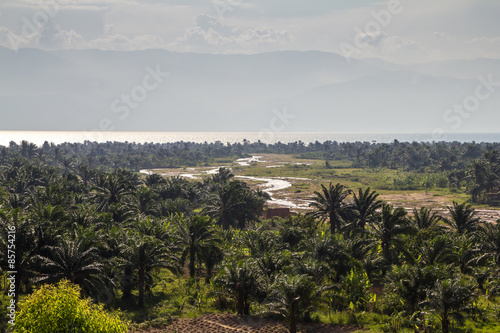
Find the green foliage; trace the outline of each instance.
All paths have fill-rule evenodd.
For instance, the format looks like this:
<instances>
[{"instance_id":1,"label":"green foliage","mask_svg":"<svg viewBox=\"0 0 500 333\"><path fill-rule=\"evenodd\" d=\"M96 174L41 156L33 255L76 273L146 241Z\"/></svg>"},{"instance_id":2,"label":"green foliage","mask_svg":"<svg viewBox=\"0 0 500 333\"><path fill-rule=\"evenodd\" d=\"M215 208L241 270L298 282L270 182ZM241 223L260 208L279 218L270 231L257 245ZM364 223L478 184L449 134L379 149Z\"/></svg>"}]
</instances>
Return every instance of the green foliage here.
<instances>
[{"instance_id":1,"label":"green foliage","mask_svg":"<svg viewBox=\"0 0 500 333\"><path fill-rule=\"evenodd\" d=\"M465 232L469 232L473 231L478 228L480 220L475 211L470 204L464 203L460 204L456 202L453 202L453 207L447 207L450 214L450 218L444 219L444 221L461 234Z\"/></svg>"},{"instance_id":2,"label":"green foliage","mask_svg":"<svg viewBox=\"0 0 500 333\"><path fill-rule=\"evenodd\" d=\"M411 215L404 209L382 204L377 193L369 188L391 190L395 178L395 187L424 189L451 186L455 188L437 191L442 195L455 191L463 194L451 196L462 203L467 198L462 189L465 184L473 198L486 201L490 192L499 190L497 159L493 153L485 154L482 163L487 166L487 173L466 172L468 163L489 149L487 144L433 143L410 143L376 144L368 143L260 144L149 144L95 143L34 146L25 143L0 149L0 225L5 231L10 225L16 228L16 266L20 299L27 297L38 282L55 282L64 278L79 285L84 294L105 302L110 309L125 308L127 318L134 322L134 329L161 326L176 317L195 317L204 312L233 311L242 315L258 313L273 304L274 312L292 321L333 318L330 322L349 324L370 324L375 331L434 330L440 326L440 308L429 302L438 290L435 281L475 280L469 291L482 301L476 304L486 315L475 316L460 328L460 332L479 330L481 326L498 328L500 284L500 224L485 224L478 220L471 206L455 204L449 210L449 223L456 232L447 232L436 212L427 208L415 209ZM316 211L309 214L261 221L259 214L267 198L263 192L235 178L231 170L238 174L271 177L298 177L318 180L331 185L320 187L320 182L304 180L295 182L293 199L310 200L309 194L316 190L313 206ZM218 173L199 180L153 174L146 176L121 169L136 170L141 168L201 165L217 162L229 165L236 157L259 152L290 153L319 158L322 162L293 166L289 156L268 156L288 165L268 169L264 163L220 169ZM5 233L0 236L0 252L7 253L9 240ZM465 313L470 303L465 304L454 313ZM1 265L4 272L8 270L5 260ZM325 168L324 159L332 168Z\"/></svg>"},{"instance_id":3,"label":"green foliage","mask_svg":"<svg viewBox=\"0 0 500 333\"><path fill-rule=\"evenodd\" d=\"M445 174L439 173L424 174L416 173L408 173L404 178L400 179L394 179L393 189L398 190L419 190L436 188L445 188L449 186L449 182Z\"/></svg>"},{"instance_id":4,"label":"green foliage","mask_svg":"<svg viewBox=\"0 0 500 333\"><path fill-rule=\"evenodd\" d=\"M123 333L127 332L127 324L121 321L118 317L106 313L101 305L92 304L90 299L80 299L80 290L77 286L70 284L68 281L64 280L55 285L45 285L36 291L20 304L20 310L16 317L15 332L18 333Z\"/></svg>"},{"instance_id":5,"label":"green foliage","mask_svg":"<svg viewBox=\"0 0 500 333\"><path fill-rule=\"evenodd\" d=\"M330 301L336 310L345 310L350 309L352 312L362 310L366 310L368 302L376 302L376 296L368 291L372 285L369 280L367 273L363 271L359 271L353 267L350 272L345 276L342 277L340 283L336 284L335 291L329 293L330 295Z\"/></svg>"},{"instance_id":6,"label":"green foliage","mask_svg":"<svg viewBox=\"0 0 500 333\"><path fill-rule=\"evenodd\" d=\"M259 283L255 267L250 262L241 260L237 262L231 262L226 265L215 280L216 285L222 289L226 293L227 297L233 300L239 315L249 315L251 301L255 299L255 297L259 290Z\"/></svg>"},{"instance_id":7,"label":"green foliage","mask_svg":"<svg viewBox=\"0 0 500 333\"><path fill-rule=\"evenodd\" d=\"M330 225L331 235L335 234L336 230L340 231L342 222L351 214L352 210L351 206L347 204L346 197L352 192L343 185L339 183L335 185L330 181L328 188L321 184L321 192L315 190L313 200L310 204L310 206L315 208L315 211L309 213L313 216L324 220L328 219Z\"/></svg>"},{"instance_id":8,"label":"green foliage","mask_svg":"<svg viewBox=\"0 0 500 333\"><path fill-rule=\"evenodd\" d=\"M267 309L271 313L277 314L285 318L289 325L289 329L291 333L297 333L297 322L304 314L313 310L319 299L318 288L310 276L304 275L279 275L271 288Z\"/></svg>"},{"instance_id":9,"label":"green foliage","mask_svg":"<svg viewBox=\"0 0 500 333\"><path fill-rule=\"evenodd\" d=\"M442 266L428 266L423 268L416 265L404 265L400 267L396 266L387 274L387 281L386 290L389 294L386 298L387 306L387 312L393 314L401 312L407 316L410 316L416 312L422 310L421 303L425 301L427 295L427 291L434 286L436 280L449 277L449 268Z\"/></svg>"},{"instance_id":10,"label":"green foliage","mask_svg":"<svg viewBox=\"0 0 500 333\"><path fill-rule=\"evenodd\" d=\"M476 299L474 292L475 286L467 280L460 278L453 278L440 281L436 280L434 287L427 290L427 297L424 303L441 322L441 328L443 333L448 333L453 320L460 325L463 325L465 317L473 314L477 312Z\"/></svg>"}]
</instances>

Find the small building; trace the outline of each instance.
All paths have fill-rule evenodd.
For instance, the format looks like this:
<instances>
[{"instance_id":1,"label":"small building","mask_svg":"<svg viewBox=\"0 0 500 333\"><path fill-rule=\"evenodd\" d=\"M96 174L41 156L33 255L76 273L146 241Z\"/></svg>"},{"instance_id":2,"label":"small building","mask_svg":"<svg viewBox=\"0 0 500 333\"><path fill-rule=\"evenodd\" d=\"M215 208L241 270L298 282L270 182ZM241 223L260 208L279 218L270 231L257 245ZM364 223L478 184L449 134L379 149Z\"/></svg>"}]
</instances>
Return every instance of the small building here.
<instances>
[{"instance_id":1,"label":"small building","mask_svg":"<svg viewBox=\"0 0 500 333\"><path fill-rule=\"evenodd\" d=\"M269 218L277 217L286 218L291 215L290 208L268 208L267 210L266 219L271 219Z\"/></svg>"}]
</instances>

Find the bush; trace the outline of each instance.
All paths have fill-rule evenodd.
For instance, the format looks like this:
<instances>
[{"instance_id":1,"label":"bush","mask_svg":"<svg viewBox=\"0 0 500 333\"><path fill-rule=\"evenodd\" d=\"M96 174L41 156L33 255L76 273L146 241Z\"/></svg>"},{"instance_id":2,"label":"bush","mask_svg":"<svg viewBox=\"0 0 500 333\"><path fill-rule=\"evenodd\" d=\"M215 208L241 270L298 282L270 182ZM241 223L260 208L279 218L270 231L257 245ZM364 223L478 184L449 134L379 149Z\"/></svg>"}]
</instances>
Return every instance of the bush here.
<instances>
[{"instance_id":1,"label":"bush","mask_svg":"<svg viewBox=\"0 0 500 333\"><path fill-rule=\"evenodd\" d=\"M90 299L84 299L80 298L80 291L79 287L71 284L68 281L64 280L55 285L45 285L36 291L20 304L20 310L17 315L14 332L21 333L126 333L129 326L116 316L105 313L102 305L93 304Z\"/></svg>"}]
</instances>

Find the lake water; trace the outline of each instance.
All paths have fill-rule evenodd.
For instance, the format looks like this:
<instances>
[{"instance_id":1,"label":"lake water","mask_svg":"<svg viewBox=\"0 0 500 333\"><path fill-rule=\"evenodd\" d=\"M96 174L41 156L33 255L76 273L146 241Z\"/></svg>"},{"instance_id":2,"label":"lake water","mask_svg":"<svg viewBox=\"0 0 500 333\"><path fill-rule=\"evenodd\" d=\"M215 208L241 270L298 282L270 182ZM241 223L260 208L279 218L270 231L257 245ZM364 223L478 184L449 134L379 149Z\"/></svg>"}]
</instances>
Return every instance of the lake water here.
<instances>
[{"instance_id":1,"label":"lake water","mask_svg":"<svg viewBox=\"0 0 500 333\"><path fill-rule=\"evenodd\" d=\"M92 141L103 142L111 141L145 143L162 143L182 141L202 143L219 141L225 143L234 143L241 142L245 139L251 142L275 143L280 142L285 143L301 141L306 144L317 141L322 142L329 140L341 142L354 142L359 141L391 143L395 138L401 142L410 142L414 141L421 142L441 141L478 142L500 142L500 133L448 133L438 137L428 133L343 133L282 132L272 133L246 132L76 132L22 131L0 131L0 145L7 146L11 140L19 144L23 139L41 146L46 141L55 143Z\"/></svg>"}]
</instances>

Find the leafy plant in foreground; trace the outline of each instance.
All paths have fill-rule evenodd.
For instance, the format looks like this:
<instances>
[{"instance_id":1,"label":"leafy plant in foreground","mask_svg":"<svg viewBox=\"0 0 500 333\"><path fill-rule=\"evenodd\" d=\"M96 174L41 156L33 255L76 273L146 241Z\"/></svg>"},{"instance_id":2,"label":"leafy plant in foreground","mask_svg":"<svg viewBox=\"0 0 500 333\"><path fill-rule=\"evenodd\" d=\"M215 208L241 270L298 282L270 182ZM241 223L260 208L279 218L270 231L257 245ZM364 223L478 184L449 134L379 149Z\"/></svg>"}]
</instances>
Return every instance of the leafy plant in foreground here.
<instances>
[{"instance_id":1,"label":"leafy plant in foreground","mask_svg":"<svg viewBox=\"0 0 500 333\"><path fill-rule=\"evenodd\" d=\"M56 285L45 285L36 291L20 304L20 310L17 315L14 333L65 333L69 332L88 333L126 333L128 324L121 321L118 317L106 313L101 305L92 304L90 299L80 299L80 290L76 285L70 284L67 280L63 280Z\"/></svg>"}]
</instances>

